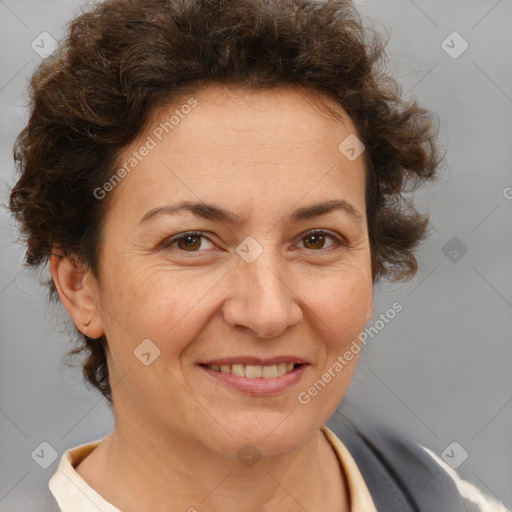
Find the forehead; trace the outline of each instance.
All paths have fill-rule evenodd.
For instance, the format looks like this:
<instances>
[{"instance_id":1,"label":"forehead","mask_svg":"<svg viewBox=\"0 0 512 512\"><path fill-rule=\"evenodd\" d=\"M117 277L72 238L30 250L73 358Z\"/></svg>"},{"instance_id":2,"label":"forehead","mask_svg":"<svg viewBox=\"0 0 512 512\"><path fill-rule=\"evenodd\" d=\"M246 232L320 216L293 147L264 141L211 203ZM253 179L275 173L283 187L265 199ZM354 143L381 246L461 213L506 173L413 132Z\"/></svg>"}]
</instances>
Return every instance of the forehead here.
<instances>
[{"instance_id":1,"label":"forehead","mask_svg":"<svg viewBox=\"0 0 512 512\"><path fill-rule=\"evenodd\" d=\"M215 163L219 165L216 172L233 164L240 173L245 163L262 167L267 165L272 177L276 176L276 165L291 166L299 173L313 167L320 169L329 167L337 160L341 160L341 165L350 167L350 162L341 154L340 145L348 136L356 136L357 131L348 114L328 96L317 91L295 86L281 86L274 89L250 90L216 84L201 90L192 95L184 96L170 104L160 105L153 110L137 144L143 144L148 135L153 138L158 146L153 155L166 151L172 162L193 168L196 161L199 167L206 158L213 168ZM356 165L365 167L364 153Z\"/></svg>"},{"instance_id":2,"label":"forehead","mask_svg":"<svg viewBox=\"0 0 512 512\"><path fill-rule=\"evenodd\" d=\"M235 129L257 127L264 129L265 121L272 113L279 114L278 125L273 124L271 128L275 130L279 124L285 125L292 117L294 121L300 119L307 122L302 126L308 130L311 122L322 123L336 131L342 125L355 134L356 130L347 113L326 93L316 89L284 84L272 89L248 89L233 85L216 84L200 89L192 94L184 94L170 104L162 104L152 109L147 126L156 126L170 120L169 114L178 114L180 119L174 119L173 129L181 125L182 130L197 128L197 124L206 124L227 128L226 121ZM193 97L200 109L194 108L196 123L192 120L185 123L181 123L188 115L190 110L187 106L190 102ZM295 125L296 131L300 131L300 125ZM182 108L187 111L183 117Z\"/></svg>"},{"instance_id":3,"label":"forehead","mask_svg":"<svg viewBox=\"0 0 512 512\"><path fill-rule=\"evenodd\" d=\"M354 181L364 181L365 168L363 158L351 161L344 157L339 148L343 140L357 131L347 114L329 98L317 92L297 87L281 87L271 90L248 90L222 86L206 88L168 104L156 107L140 137L121 153L119 165L129 160L130 156L150 140L152 148L116 191L128 185L132 196L152 195L155 200L165 201L163 195L176 191L176 196L188 192L195 199L208 199L204 196L210 191L216 197L236 192L239 196L270 192L274 198L295 196L315 187L317 193L324 194L343 182L354 190ZM177 199L188 200L192 197L179 197Z\"/></svg>"}]
</instances>

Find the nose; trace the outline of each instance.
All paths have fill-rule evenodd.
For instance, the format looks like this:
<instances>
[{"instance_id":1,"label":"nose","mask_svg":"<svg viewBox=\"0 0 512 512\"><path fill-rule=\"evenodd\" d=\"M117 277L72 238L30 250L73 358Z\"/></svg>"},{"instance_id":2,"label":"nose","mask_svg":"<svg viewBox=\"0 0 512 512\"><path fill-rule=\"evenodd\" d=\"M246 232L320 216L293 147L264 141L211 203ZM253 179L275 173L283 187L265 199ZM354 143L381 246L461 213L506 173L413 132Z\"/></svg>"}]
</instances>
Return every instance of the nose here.
<instances>
[{"instance_id":1,"label":"nose","mask_svg":"<svg viewBox=\"0 0 512 512\"><path fill-rule=\"evenodd\" d=\"M258 338L271 338L279 336L287 329L300 323L303 317L301 308L299 304L301 300L294 291L293 280L290 273L278 259L268 248L254 261L249 263L242 259L236 261L235 266L230 273L231 284L230 289L230 295L223 305L223 313L224 319L229 326L237 330Z\"/></svg>"}]
</instances>

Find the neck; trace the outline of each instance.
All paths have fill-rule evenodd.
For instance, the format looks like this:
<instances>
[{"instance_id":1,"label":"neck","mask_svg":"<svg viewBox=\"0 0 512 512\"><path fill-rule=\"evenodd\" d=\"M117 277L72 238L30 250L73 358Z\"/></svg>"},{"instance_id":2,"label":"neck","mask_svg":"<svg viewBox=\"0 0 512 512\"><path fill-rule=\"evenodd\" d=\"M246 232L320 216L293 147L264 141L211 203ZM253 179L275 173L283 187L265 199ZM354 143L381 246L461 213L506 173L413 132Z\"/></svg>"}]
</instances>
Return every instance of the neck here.
<instances>
[{"instance_id":1,"label":"neck","mask_svg":"<svg viewBox=\"0 0 512 512\"><path fill-rule=\"evenodd\" d=\"M278 457L263 457L251 465L214 453L185 436L155 436L153 429L150 434L140 426L129 428L119 425L76 469L86 482L108 501L124 512L217 511L232 512L243 510L248 512L267 511L323 510L327 512L349 511L348 486L336 456L329 443L322 432L318 431L291 453Z\"/></svg>"}]
</instances>

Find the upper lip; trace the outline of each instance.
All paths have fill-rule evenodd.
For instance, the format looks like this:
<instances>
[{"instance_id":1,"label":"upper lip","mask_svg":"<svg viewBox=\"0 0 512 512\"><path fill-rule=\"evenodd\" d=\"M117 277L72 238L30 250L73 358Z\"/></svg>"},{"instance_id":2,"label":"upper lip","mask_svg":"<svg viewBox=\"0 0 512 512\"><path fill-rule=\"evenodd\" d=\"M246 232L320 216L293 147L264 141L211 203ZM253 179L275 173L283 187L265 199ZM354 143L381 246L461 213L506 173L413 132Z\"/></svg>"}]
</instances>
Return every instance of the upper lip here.
<instances>
[{"instance_id":1,"label":"upper lip","mask_svg":"<svg viewBox=\"0 0 512 512\"><path fill-rule=\"evenodd\" d=\"M282 355L277 357L267 358L263 358L251 356L242 356L218 358L213 359L201 362L200 364L207 365L231 365L236 364L262 366L270 366L283 363L303 364L308 363L304 359L288 355Z\"/></svg>"}]
</instances>

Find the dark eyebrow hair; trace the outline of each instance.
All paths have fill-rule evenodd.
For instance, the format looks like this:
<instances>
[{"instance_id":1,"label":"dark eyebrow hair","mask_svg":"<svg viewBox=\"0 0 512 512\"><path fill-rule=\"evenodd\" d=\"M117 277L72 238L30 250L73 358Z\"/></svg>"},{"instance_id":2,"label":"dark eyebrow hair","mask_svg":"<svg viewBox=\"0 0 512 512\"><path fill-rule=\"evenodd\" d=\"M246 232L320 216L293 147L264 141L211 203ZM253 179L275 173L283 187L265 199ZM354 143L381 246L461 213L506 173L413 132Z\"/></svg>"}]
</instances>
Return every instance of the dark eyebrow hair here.
<instances>
[{"instance_id":1,"label":"dark eyebrow hair","mask_svg":"<svg viewBox=\"0 0 512 512\"><path fill-rule=\"evenodd\" d=\"M219 207L215 205L202 202L191 202L185 201L177 204L154 208L148 211L141 219L138 223L143 223L162 214L166 214L171 215L179 211L184 210L189 211L198 217L223 222L232 225L240 225L246 221L242 219L232 212ZM364 218L359 211L349 203L344 200L338 199L318 203L308 206L299 208L293 211L291 215L291 219L296 221L308 219L323 215L335 210L340 210L344 211L357 220L360 221Z\"/></svg>"}]
</instances>

